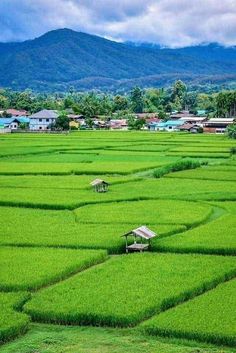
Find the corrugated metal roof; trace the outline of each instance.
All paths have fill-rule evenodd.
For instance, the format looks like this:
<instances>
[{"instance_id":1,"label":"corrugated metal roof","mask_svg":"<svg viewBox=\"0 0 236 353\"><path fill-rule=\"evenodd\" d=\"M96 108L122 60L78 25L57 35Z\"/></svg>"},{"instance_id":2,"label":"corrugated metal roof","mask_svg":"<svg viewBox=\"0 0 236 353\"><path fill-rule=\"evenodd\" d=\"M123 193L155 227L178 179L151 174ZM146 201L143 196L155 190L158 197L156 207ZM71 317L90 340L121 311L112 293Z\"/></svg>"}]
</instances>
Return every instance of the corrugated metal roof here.
<instances>
[{"instance_id":1,"label":"corrugated metal roof","mask_svg":"<svg viewBox=\"0 0 236 353\"><path fill-rule=\"evenodd\" d=\"M214 118L212 119L211 119L206 122L207 124L210 123L215 123L213 124L218 123L233 123L235 119L236 118Z\"/></svg>"},{"instance_id":2,"label":"corrugated metal roof","mask_svg":"<svg viewBox=\"0 0 236 353\"><path fill-rule=\"evenodd\" d=\"M183 124L185 120L180 120L182 121L178 120L170 120L166 121L165 125L167 126L171 125L169 126L178 126Z\"/></svg>"},{"instance_id":3,"label":"corrugated metal roof","mask_svg":"<svg viewBox=\"0 0 236 353\"><path fill-rule=\"evenodd\" d=\"M188 117L180 118L179 121L184 121L182 120L187 121L202 121L208 118L206 117L190 117L192 116Z\"/></svg>"},{"instance_id":4,"label":"corrugated metal roof","mask_svg":"<svg viewBox=\"0 0 236 353\"><path fill-rule=\"evenodd\" d=\"M189 129L195 126L192 124L184 124L180 126L180 130L185 129Z\"/></svg>"},{"instance_id":5,"label":"corrugated metal roof","mask_svg":"<svg viewBox=\"0 0 236 353\"><path fill-rule=\"evenodd\" d=\"M146 239L150 239L158 235L145 226L142 226L133 230L132 231L134 234L142 238Z\"/></svg>"},{"instance_id":6,"label":"corrugated metal roof","mask_svg":"<svg viewBox=\"0 0 236 353\"><path fill-rule=\"evenodd\" d=\"M28 112L25 110L9 109L6 110L7 113L12 115L15 116L25 116L27 114L28 116Z\"/></svg>"},{"instance_id":7,"label":"corrugated metal roof","mask_svg":"<svg viewBox=\"0 0 236 353\"><path fill-rule=\"evenodd\" d=\"M9 118L0 118L0 122L3 124L10 124L15 121L19 122L20 123L27 123L29 122L29 118L27 117L13 117Z\"/></svg>"},{"instance_id":8,"label":"corrugated metal roof","mask_svg":"<svg viewBox=\"0 0 236 353\"><path fill-rule=\"evenodd\" d=\"M16 119L10 118L0 118L0 122L3 124L10 124Z\"/></svg>"},{"instance_id":9,"label":"corrugated metal roof","mask_svg":"<svg viewBox=\"0 0 236 353\"><path fill-rule=\"evenodd\" d=\"M11 117L15 120L16 120L21 123L29 123L30 121L29 117L23 116L18 117L16 116Z\"/></svg>"},{"instance_id":10,"label":"corrugated metal roof","mask_svg":"<svg viewBox=\"0 0 236 353\"><path fill-rule=\"evenodd\" d=\"M184 124L185 120L169 120L165 122L154 123L156 122L151 123L150 126L153 126L161 128L163 127L164 128L168 126L179 126L183 124Z\"/></svg>"},{"instance_id":11,"label":"corrugated metal roof","mask_svg":"<svg viewBox=\"0 0 236 353\"><path fill-rule=\"evenodd\" d=\"M137 228L132 230L129 232L121 236L127 236L132 234L147 240L153 238L157 236L157 234L145 226L141 226Z\"/></svg>"},{"instance_id":12,"label":"corrugated metal roof","mask_svg":"<svg viewBox=\"0 0 236 353\"><path fill-rule=\"evenodd\" d=\"M108 183L101 179L97 179L93 180L90 184L90 185L94 186L105 183L105 184L109 184Z\"/></svg>"},{"instance_id":13,"label":"corrugated metal roof","mask_svg":"<svg viewBox=\"0 0 236 353\"><path fill-rule=\"evenodd\" d=\"M49 110L45 109L43 110L42 110L30 116L31 119L35 118L39 119L37 118L51 118L55 119L59 116L57 112L54 110Z\"/></svg>"}]
</instances>

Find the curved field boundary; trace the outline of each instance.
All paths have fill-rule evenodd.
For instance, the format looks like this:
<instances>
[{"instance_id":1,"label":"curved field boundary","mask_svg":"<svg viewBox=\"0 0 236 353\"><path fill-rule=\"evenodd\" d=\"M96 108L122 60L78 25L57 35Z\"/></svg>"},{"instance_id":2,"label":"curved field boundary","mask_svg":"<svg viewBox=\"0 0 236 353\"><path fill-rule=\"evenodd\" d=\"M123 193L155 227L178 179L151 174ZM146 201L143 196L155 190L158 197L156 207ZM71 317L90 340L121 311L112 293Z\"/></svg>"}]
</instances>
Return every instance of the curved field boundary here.
<instances>
[{"instance_id":1,"label":"curved field boundary","mask_svg":"<svg viewBox=\"0 0 236 353\"><path fill-rule=\"evenodd\" d=\"M236 276L236 265L234 259L218 256L203 255L151 254L146 253L141 256L137 254L114 257L105 263L57 284L39 292L25 306L25 312L31 315L33 321L38 321L65 324L122 326L120 327L134 326L160 312L164 311L211 289L221 282ZM142 280L144 273L148 273L144 285ZM129 274L135 267L135 272L131 275ZM204 269L204 278L201 276ZM185 275L186 281L182 280ZM111 277L114 282L111 284Z\"/></svg>"},{"instance_id":2,"label":"curved field boundary","mask_svg":"<svg viewBox=\"0 0 236 353\"><path fill-rule=\"evenodd\" d=\"M199 340L205 342L213 343L223 345L236 346L236 328L235 323L236 315L234 310L236 303L235 298L236 280L231 280L229 281L225 281L214 288L179 305L155 316L149 320L140 325L141 330L152 335L161 335L167 337L175 337L187 339Z\"/></svg>"},{"instance_id":3,"label":"curved field boundary","mask_svg":"<svg viewBox=\"0 0 236 353\"><path fill-rule=\"evenodd\" d=\"M82 271L87 268L106 261L108 257L106 250L100 250L56 249L37 247L0 247L1 253L1 257L0 262L2 271L0 276L1 280L0 286L0 290L7 292L16 291L29 290L34 291L40 288L51 285L69 277L72 275ZM16 260L13 263L12 259Z\"/></svg>"},{"instance_id":4,"label":"curved field boundary","mask_svg":"<svg viewBox=\"0 0 236 353\"><path fill-rule=\"evenodd\" d=\"M8 341L15 338L20 335L24 334L28 330L29 326L30 320L29 316L21 312L24 304L30 299L30 294L25 292L19 292L17 293L0 293L0 310L1 314L0 319L0 344Z\"/></svg>"},{"instance_id":5,"label":"curved field boundary","mask_svg":"<svg viewBox=\"0 0 236 353\"><path fill-rule=\"evenodd\" d=\"M165 239L156 242L155 247L156 251L164 252L185 253L196 253L218 255L236 255L236 244L234 241L233 231L235 222L233 221L233 217L222 204L221 208L220 206L213 207L214 212L209 219L196 227L193 227L182 232L176 233ZM222 231L222 223L226 228L226 236ZM217 237L215 241L213 236Z\"/></svg>"}]
</instances>

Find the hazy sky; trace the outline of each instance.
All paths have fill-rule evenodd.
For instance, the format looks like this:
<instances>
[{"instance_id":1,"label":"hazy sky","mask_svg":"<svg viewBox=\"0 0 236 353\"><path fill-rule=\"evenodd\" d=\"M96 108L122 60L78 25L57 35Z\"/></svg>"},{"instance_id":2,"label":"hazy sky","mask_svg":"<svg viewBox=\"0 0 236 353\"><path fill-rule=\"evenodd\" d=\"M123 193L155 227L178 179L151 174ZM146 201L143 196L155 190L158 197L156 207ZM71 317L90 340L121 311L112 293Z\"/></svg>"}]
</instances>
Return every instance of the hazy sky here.
<instances>
[{"instance_id":1,"label":"hazy sky","mask_svg":"<svg viewBox=\"0 0 236 353\"><path fill-rule=\"evenodd\" d=\"M0 0L0 41L10 41L32 39L50 30L65 27L84 32L95 34L116 40L123 40L159 43L164 46L178 47L210 42L218 42L225 45L236 45L236 0Z\"/></svg>"}]
</instances>

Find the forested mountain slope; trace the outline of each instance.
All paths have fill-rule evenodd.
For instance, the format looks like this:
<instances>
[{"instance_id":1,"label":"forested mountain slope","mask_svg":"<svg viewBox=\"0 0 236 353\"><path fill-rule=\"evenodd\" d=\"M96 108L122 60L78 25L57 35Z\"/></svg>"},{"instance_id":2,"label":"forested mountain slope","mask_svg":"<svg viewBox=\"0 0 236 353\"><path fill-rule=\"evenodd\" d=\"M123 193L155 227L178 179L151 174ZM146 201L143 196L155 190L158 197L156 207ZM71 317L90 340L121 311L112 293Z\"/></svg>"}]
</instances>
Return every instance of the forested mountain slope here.
<instances>
[{"instance_id":1,"label":"forested mountain slope","mask_svg":"<svg viewBox=\"0 0 236 353\"><path fill-rule=\"evenodd\" d=\"M202 46L177 49L161 49L157 47L137 46L114 42L100 37L66 29L62 29L49 32L36 39L18 43L0 43L0 86L16 89L22 89L29 88L41 91L56 90L65 90L72 86L78 89L85 89L107 87L114 88L123 85L130 85L139 84L143 86L166 84L178 78L186 79L190 82L195 80L224 81L236 78L236 48L226 48L215 45Z\"/></svg>"}]
</instances>

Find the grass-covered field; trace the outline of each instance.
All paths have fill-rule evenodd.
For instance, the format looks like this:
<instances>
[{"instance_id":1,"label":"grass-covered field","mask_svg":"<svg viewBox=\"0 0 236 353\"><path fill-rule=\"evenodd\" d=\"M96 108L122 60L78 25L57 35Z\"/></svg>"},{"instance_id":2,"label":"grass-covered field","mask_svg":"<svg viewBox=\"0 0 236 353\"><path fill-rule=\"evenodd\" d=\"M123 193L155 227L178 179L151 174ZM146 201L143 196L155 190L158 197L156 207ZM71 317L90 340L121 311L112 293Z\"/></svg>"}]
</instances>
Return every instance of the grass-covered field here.
<instances>
[{"instance_id":1,"label":"grass-covered field","mask_svg":"<svg viewBox=\"0 0 236 353\"><path fill-rule=\"evenodd\" d=\"M236 303L232 294L235 290L236 265L235 261L236 247L235 219L236 211L236 159L229 151L236 143L222 135L134 132L84 131L64 135L34 134L0 135L0 340L4 342L22 334L22 337L0 348L2 353L70 353L74 352L115 353L137 352L152 353L212 352L216 353L233 352ZM125 240L121 235L141 225L146 225L159 235L152 242L151 253L125 254ZM108 193L95 193L89 183L97 177L109 182ZM57 327L54 323L80 325L76 327ZM176 165L182 169L189 167L194 169L171 172ZM108 327L118 326L123 328L112 329Z\"/></svg>"},{"instance_id":2,"label":"grass-covered field","mask_svg":"<svg viewBox=\"0 0 236 353\"><path fill-rule=\"evenodd\" d=\"M196 252L212 254L221 254L236 255L236 202L215 202L210 204L215 207L215 217L214 213L211 221L196 228L194 228L180 234L175 234L175 236L164 239L160 239L156 244L156 249L164 251L183 252L181 253L191 252L196 253Z\"/></svg>"},{"instance_id":3,"label":"grass-covered field","mask_svg":"<svg viewBox=\"0 0 236 353\"><path fill-rule=\"evenodd\" d=\"M224 170L218 170L213 167L207 167L203 168L200 168L196 170L187 170L180 172L173 173L168 175L168 177L179 178L195 179L206 180L213 180L232 181L236 181L236 170L234 169L226 168L226 166Z\"/></svg>"},{"instance_id":4,"label":"grass-covered field","mask_svg":"<svg viewBox=\"0 0 236 353\"><path fill-rule=\"evenodd\" d=\"M0 277L0 290L10 291L25 290L34 290L46 285L52 284L89 267L95 264L105 261L106 257L106 251L102 250L98 251L90 250L82 250L41 248L0 247L0 266L1 270Z\"/></svg>"},{"instance_id":5,"label":"grass-covered field","mask_svg":"<svg viewBox=\"0 0 236 353\"><path fill-rule=\"evenodd\" d=\"M232 257L166 254L154 254L146 253L142 254L125 255L113 258L105 263L74 276L60 283L40 291L25 305L25 311L35 320L65 324L84 324L118 326L132 326L151 316L205 291L213 287L218 283L236 275L236 259Z\"/></svg>"},{"instance_id":6,"label":"grass-covered field","mask_svg":"<svg viewBox=\"0 0 236 353\"><path fill-rule=\"evenodd\" d=\"M6 293L0 292L0 344L4 342L14 338L19 335L25 333L29 326L29 318L26 314L22 313L16 312L16 310L22 308L24 302L28 300L30 296L26 293L22 292L10 293Z\"/></svg>"},{"instance_id":7,"label":"grass-covered field","mask_svg":"<svg viewBox=\"0 0 236 353\"><path fill-rule=\"evenodd\" d=\"M4 187L0 188L0 205L7 206L18 206L51 209L72 209L92 203L101 203L111 201L115 201L159 199L164 199L187 200L191 201L196 200L210 200L214 201L221 200L236 200L236 193L235 182L230 181L226 183L223 181L191 179L169 178L154 179L150 178L127 183L111 185L108 193L100 194L92 192L86 180L85 189L78 189L76 183L72 183L70 189L66 186L69 181L65 179L65 188L60 187L56 191L54 187L47 187L47 180L45 180L45 187L37 188L31 188L22 186L18 187ZM42 178L40 183L43 183Z\"/></svg>"},{"instance_id":8,"label":"grass-covered field","mask_svg":"<svg viewBox=\"0 0 236 353\"><path fill-rule=\"evenodd\" d=\"M98 249L105 249L112 253L124 252L124 240L120 237L124 233L139 226L139 222L129 224L124 223L116 224L115 228L108 224L80 223L73 212L67 210L63 211L47 210L24 208L10 207L0 207L1 214L0 223L0 245L7 245L53 247L79 248ZM160 224L157 222L151 227L157 232L159 236L165 236L186 230L185 226L181 224ZM21 219L28 219L24 224ZM4 219L8 219L7 225ZM14 231L18 228L18 232Z\"/></svg>"},{"instance_id":9,"label":"grass-covered field","mask_svg":"<svg viewBox=\"0 0 236 353\"><path fill-rule=\"evenodd\" d=\"M162 334L166 336L171 336L172 334L178 337L185 338L198 339L205 341L221 344L227 344L232 346L236 346L236 311L232 309L236 307L236 280L232 280L222 284L202 295L156 316L144 323L142 327L151 334Z\"/></svg>"},{"instance_id":10,"label":"grass-covered field","mask_svg":"<svg viewBox=\"0 0 236 353\"><path fill-rule=\"evenodd\" d=\"M18 161L13 164L9 162L2 162L1 167L0 174L3 175L35 175L39 174L44 175L55 175L78 174L76 175L89 174L93 175L96 174L116 174L125 175L161 166L164 164L166 164L165 161L157 161L155 162L127 162L129 161L121 162L93 162L87 161L75 163L62 162L60 163L54 163L46 162L42 163L38 162L34 163L28 162L23 163Z\"/></svg>"},{"instance_id":11,"label":"grass-covered field","mask_svg":"<svg viewBox=\"0 0 236 353\"><path fill-rule=\"evenodd\" d=\"M91 205L79 208L75 211L77 218L80 222L99 223L109 223L114 224L119 223L123 224L127 223L158 224L156 223L165 224L182 224L189 226L203 222L209 217L212 211L212 207L210 205L193 202L170 200L145 200L147 201L121 202Z\"/></svg>"},{"instance_id":12,"label":"grass-covered field","mask_svg":"<svg viewBox=\"0 0 236 353\"><path fill-rule=\"evenodd\" d=\"M33 324L26 335L10 343L4 345L1 349L1 353L29 353L33 352L52 353L104 353L166 353L229 353L236 352L233 348L225 347L217 347L205 343L197 342L192 342L181 339L169 339L158 337L158 341L155 337L145 335L137 330L131 329L108 328L85 326L63 326L40 324Z\"/></svg>"}]
</instances>

